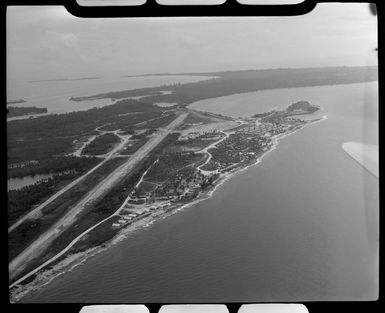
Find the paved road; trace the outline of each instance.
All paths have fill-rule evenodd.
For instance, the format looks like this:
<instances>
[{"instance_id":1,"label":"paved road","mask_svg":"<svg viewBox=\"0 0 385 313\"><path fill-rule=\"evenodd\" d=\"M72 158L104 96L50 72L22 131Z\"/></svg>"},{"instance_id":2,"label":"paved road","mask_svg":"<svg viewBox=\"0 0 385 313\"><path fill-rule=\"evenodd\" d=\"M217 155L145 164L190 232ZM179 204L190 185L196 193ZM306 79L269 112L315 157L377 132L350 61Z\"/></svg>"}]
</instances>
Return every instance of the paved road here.
<instances>
[{"instance_id":1,"label":"paved road","mask_svg":"<svg viewBox=\"0 0 385 313\"><path fill-rule=\"evenodd\" d=\"M131 156L128 161L116 169L111 173L102 181L98 184L66 214L61 218L48 230L38 238L12 261L9 265L9 276L11 280L26 268L30 262L40 256L59 235L76 221L77 215L83 211L86 206L97 199L102 195L109 190L118 182L123 178L174 129L184 121L188 113L182 113L172 122L165 128L161 130Z\"/></svg>"}]
</instances>

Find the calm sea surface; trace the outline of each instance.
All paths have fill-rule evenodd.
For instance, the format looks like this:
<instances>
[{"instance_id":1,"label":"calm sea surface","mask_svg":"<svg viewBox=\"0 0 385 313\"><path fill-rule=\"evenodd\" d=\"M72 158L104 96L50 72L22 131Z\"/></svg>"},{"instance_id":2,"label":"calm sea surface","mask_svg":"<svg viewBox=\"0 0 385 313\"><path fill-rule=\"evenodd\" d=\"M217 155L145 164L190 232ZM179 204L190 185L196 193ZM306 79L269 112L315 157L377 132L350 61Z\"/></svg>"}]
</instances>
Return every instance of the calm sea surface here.
<instances>
[{"instance_id":1,"label":"calm sea surface","mask_svg":"<svg viewBox=\"0 0 385 313\"><path fill-rule=\"evenodd\" d=\"M225 97L220 101L197 103L193 107L236 116L244 116L273 107L284 107L295 101L308 100L322 107L318 115L327 115L328 119L305 128L281 140L276 150L268 154L261 163L236 174L218 188L212 197L132 234L126 239L58 278L49 285L26 296L22 301L29 302L225 302L333 300L367 300L376 298L378 285L378 230L379 180L348 156L341 147L344 142L355 141L376 144L378 139L377 130L377 83L358 84L274 90Z\"/></svg>"}]
</instances>

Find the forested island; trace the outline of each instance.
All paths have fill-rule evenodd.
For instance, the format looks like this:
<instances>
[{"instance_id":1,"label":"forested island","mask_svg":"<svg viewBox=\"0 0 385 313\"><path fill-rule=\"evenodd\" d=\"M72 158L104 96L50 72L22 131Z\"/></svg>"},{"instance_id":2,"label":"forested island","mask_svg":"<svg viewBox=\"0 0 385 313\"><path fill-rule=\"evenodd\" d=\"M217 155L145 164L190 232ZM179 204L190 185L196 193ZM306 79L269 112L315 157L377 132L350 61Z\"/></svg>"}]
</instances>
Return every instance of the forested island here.
<instances>
[{"instance_id":1,"label":"forested island","mask_svg":"<svg viewBox=\"0 0 385 313\"><path fill-rule=\"evenodd\" d=\"M71 97L70 100L77 101L105 99L103 98L119 99L137 96L145 96L142 98L150 102L169 103L175 103L185 106L193 102L205 99L224 96L239 93L270 89L317 86L355 83L376 80L378 79L378 66L371 66L369 67L336 67L314 68L290 69L292 68L280 69L252 70L196 73L164 74L161 75L196 75L214 77L211 79L190 83L128 90L118 91L114 91L93 95L78 97ZM168 93L164 93L158 94L162 91L168 91Z\"/></svg>"},{"instance_id":2,"label":"forested island","mask_svg":"<svg viewBox=\"0 0 385 313\"><path fill-rule=\"evenodd\" d=\"M8 118L20 116L30 115L37 114L46 113L48 112L47 108L40 108L32 106L30 107L20 107L8 106L7 109L7 116ZM21 103L19 102L12 102L15 103Z\"/></svg>"}]
</instances>

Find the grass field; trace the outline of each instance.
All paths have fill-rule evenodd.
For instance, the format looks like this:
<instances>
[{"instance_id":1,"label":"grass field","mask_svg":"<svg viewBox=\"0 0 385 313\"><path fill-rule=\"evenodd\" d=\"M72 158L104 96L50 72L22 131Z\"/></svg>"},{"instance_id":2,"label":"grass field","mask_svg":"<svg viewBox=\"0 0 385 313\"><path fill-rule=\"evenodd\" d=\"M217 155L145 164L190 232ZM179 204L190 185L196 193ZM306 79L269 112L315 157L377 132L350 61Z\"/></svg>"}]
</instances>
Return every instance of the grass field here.
<instances>
[{"instance_id":1,"label":"grass field","mask_svg":"<svg viewBox=\"0 0 385 313\"><path fill-rule=\"evenodd\" d=\"M82 154L87 155L102 155L107 153L113 149L114 145L120 142L122 140L116 135L111 133L107 133L101 135L97 137L91 142L87 145L86 145L82 151Z\"/></svg>"}]
</instances>

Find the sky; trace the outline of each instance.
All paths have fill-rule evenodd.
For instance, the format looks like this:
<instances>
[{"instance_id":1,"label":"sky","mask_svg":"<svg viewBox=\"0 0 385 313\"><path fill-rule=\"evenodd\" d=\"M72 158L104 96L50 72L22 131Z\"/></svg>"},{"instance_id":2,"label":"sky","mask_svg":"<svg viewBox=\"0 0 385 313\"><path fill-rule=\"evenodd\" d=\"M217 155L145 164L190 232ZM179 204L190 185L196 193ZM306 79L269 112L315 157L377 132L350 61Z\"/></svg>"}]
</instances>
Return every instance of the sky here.
<instances>
[{"instance_id":1,"label":"sky","mask_svg":"<svg viewBox=\"0 0 385 313\"><path fill-rule=\"evenodd\" d=\"M377 46L377 18L371 15L367 4L351 3L326 3L317 5L313 11L303 16L285 17L231 17L151 18L85 19L75 17L68 13L64 7L57 6L37 7L29 6L7 7L7 79L26 80L80 77L92 75L129 75L149 73L208 72L212 71L269 68L288 68L330 66L360 66L377 64L377 56L374 50Z\"/></svg>"}]
</instances>

